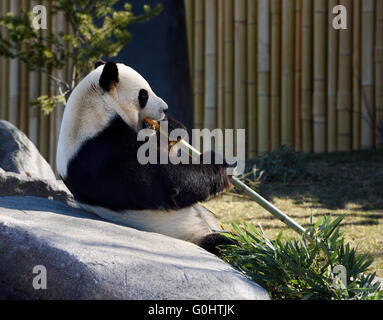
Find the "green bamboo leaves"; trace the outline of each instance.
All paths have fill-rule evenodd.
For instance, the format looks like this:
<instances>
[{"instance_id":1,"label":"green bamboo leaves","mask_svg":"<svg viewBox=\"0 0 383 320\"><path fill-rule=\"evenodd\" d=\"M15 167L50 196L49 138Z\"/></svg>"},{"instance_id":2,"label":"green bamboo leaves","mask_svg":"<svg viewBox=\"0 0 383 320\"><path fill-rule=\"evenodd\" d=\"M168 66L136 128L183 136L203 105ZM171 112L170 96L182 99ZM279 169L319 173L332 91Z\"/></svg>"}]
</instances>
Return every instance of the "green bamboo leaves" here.
<instances>
[{"instance_id":1,"label":"green bamboo leaves","mask_svg":"<svg viewBox=\"0 0 383 320\"><path fill-rule=\"evenodd\" d=\"M248 224L243 226L233 225L236 235L227 235L236 241L236 245L225 246L221 247L224 259L242 271L245 275L265 288L274 299L324 299L328 300L339 299L365 300L378 299L383 299L383 291L379 291L379 284L374 282L375 274L365 274L373 261L365 254L358 254L355 249L344 243L344 239L340 230L340 224L345 217L341 216L335 219L328 216L321 218L318 222L307 229L306 235L299 239L282 239L282 231L276 240L272 241L267 238L262 229L258 229ZM342 270L343 274L339 275L335 270ZM307 242L306 237L314 240ZM339 280L343 278L345 283Z\"/></svg>"}]
</instances>

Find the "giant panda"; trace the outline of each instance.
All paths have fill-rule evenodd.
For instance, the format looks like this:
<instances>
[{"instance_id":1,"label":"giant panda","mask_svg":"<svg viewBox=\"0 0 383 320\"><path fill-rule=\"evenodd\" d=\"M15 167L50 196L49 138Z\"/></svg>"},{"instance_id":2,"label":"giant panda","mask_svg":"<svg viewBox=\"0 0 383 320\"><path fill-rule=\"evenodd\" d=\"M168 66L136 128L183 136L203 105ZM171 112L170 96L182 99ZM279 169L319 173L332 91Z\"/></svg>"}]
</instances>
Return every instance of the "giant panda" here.
<instances>
[{"instance_id":1,"label":"giant panda","mask_svg":"<svg viewBox=\"0 0 383 320\"><path fill-rule=\"evenodd\" d=\"M153 164L141 165L137 159L137 150L143 142L137 141L138 130L145 128L145 117L157 121L165 120L169 122L169 130L177 128L185 128L183 124L167 116L168 105L153 92L147 81L137 72L124 64L109 62L97 62L95 68L74 89L67 102L60 130L57 151L57 169L60 176L73 195L79 206L86 210L106 219L141 230L158 233L195 243L213 253L217 253L216 245L228 242L221 234L222 230L214 216L199 203L208 199L231 187L231 178L227 173L225 160L220 164L185 164ZM212 152L212 160L216 155Z\"/></svg>"}]
</instances>

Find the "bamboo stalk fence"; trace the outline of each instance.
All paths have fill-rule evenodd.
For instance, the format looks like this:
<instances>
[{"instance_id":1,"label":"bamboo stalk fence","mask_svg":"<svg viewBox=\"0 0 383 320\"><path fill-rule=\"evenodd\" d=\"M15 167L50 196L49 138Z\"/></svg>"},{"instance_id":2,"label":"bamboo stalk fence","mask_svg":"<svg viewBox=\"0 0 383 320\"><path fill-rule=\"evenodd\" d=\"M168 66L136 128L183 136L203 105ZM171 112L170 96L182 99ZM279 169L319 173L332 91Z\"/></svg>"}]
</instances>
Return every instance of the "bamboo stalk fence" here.
<instances>
[{"instance_id":1,"label":"bamboo stalk fence","mask_svg":"<svg viewBox=\"0 0 383 320\"><path fill-rule=\"evenodd\" d=\"M378 130L383 121L383 0L234 0L210 1L186 0L187 19L194 19L187 22L190 44L190 62L194 67L194 91L210 99L215 95L215 109L209 109L209 119L202 119L206 113L206 105L200 97L194 100L195 117L195 128L200 123L215 123L217 127L246 129L247 157L267 153L282 144L288 144L300 152L317 153L377 148L383 142ZM205 72L215 72L215 75L205 75L205 79L215 79L215 84L198 81L198 65L202 65L201 58L207 57L214 46L216 58L215 66L211 66L212 59L205 63ZM333 29L333 21L337 14L333 14L333 8L338 5L346 6L347 14L347 30ZM209 25L199 29L199 21L208 21ZM212 38L208 35L217 29L217 36ZM201 45L201 38L209 36L204 43L205 47Z\"/></svg>"},{"instance_id":2,"label":"bamboo stalk fence","mask_svg":"<svg viewBox=\"0 0 383 320\"><path fill-rule=\"evenodd\" d=\"M341 62L338 60L339 52L339 36L340 32L332 27L332 15L329 15L327 20L328 20L328 46L327 53L328 57L327 70L328 73L327 90L327 149L329 152L333 152L337 150L337 142L336 138L337 134L337 96L338 74L338 62ZM330 13L332 8L338 4L338 0L331 0L328 2Z\"/></svg>"},{"instance_id":3,"label":"bamboo stalk fence","mask_svg":"<svg viewBox=\"0 0 383 320\"><path fill-rule=\"evenodd\" d=\"M41 95L46 94L54 94L56 91L56 87L50 83L47 75L36 71L28 71L24 63L16 59L10 60L0 57L0 119L4 119L9 121L15 125L28 135L31 140L39 149L41 153L50 163L55 168L56 149L58 138L64 107L60 105L51 113L47 116L38 109L31 106L30 102L34 100ZM30 10L37 5L45 5L48 10L47 20L47 30L41 30L41 32L58 34L62 31L68 31L69 27L62 14L54 15L49 14L51 9L51 2L46 1L28 0L0 0L0 14L3 15L10 11L16 13L21 9ZM56 75L67 80L68 70L58 70Z\"/></svg>"},{"instance_id":4,"label":"bamboo stalk fence","mask_svg":"<svg viewBox=\"0 0 383 320\"><path fill-rule=\"evenodd\" d=\"M205 128L246 129L246 142L247 156L252 157L269 152L282 144L288 144L303 153L344 151L377 148L383 141L378 129L383 125L383 0L185 0L186 20L194 104L194 128ZM60 105L48 116L31 107L29 101L43 94L53 94L56 89L50 85L47 76L38 72L29 72L21 61L0 58L0 119L9 120L26 133L49 162L54 165L57 140L64 107ZM49 2L30 0L0 0L0 14L44 4L49 8ZM334 5L345 5L347 12L347 30L335 30L332 26ZM48 15L48 32L57 33L70 30L63 16ZM57 75L62 77L68 74L69 70L59 70Z\"/></svg>"},{"instance_id":5,"label":"bamboo stalk fence","mask_svg":"<svg viewBox=\"0 0 383 320\"><path fill-rule=\"evenodd\" d=\"M374 144L374 116L375 112L374 107L375 102L374 91L374 59L375 27L375 0L362 0L362 16L361 39L362 43L361 62L361 89L362 93L361 104L361 115L362 119L361 124L361 148L371 148Z\"/></svg>"}]
</instances>

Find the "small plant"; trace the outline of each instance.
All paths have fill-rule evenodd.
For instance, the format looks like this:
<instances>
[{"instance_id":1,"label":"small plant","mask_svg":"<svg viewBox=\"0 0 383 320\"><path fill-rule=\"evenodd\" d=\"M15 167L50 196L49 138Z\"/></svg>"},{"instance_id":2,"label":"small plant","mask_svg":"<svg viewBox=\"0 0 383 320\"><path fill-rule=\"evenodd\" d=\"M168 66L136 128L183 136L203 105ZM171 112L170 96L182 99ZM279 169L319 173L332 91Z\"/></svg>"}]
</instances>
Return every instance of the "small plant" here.
<instances>
[{"instance_id":1,"label":"small plant","mask_svg":"<svg viewBox=\"0 0 383 320\"><path fill-rule=\"evenodd\" d=\"M254 180L264 182L279 182L288 183L295 179L304 178L308 174L304 167L303 158L290 147L286 145L283 145L271 151L268 155L258 158L255 162L253 169Z\"/></svg>"},{"instance_id":2,"label":"small plant","mask_svg":"<svg viewBox=\"0 0 383 320\"><path fill-rule=\"evenodd\" d=\"M221 246L222 253L225 261L233 265L241 271L249 278L264 287L274 299L319 299L323 300L342 299L362 300L383 299L383 291L379 291L379 283L374 283L375 274L365 274L374 260L363 254L359 254L345 242L340 231L340 224L344 217L342 216L334 220L327 215L310 227L300 239L290 239L282 240L282 230L275 241L268 240L262 229L258 230L249 224L242 227L232 223L237 235L226 235L235 241L236 245Z\"/></svg>"}]
</instances>

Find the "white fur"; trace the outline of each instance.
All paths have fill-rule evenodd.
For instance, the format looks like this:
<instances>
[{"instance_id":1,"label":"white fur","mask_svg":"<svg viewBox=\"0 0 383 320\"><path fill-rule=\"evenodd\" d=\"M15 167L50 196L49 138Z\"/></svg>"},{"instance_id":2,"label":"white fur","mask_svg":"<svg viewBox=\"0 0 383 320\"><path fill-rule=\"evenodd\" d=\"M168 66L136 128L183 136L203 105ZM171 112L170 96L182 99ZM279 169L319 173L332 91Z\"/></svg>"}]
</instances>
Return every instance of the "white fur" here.
<instances>
[{"instance_id":1,"label":"white fur","mask_svg":"<svg viewBox=\"0 0 383 320\"><path fill-rule=\"evenodd\" d=\"M145 210L128 210L121 212L117 212L101 207L79 203L77 204L85 210L93 213L100 217L113 222L130 227L149 232L155 232L179 239L189 241L197 244L206 235L213 232L222 232L222 229L212 213L200 205L196 205L175 211Z\"/></svg>"},{"instance_id":2,"label":"white fur","mask_svg":"<svg viewBox=\"0 0 383 320\"><path fill-rule=\"evenodd\" d=\"M57 169L59 174L64 178L66 177L68 164L86 140L93 137L103 130L111 119L117 114L130 126L137 131L142 128L142 122L144 118L150 118L154 120L162 120L165 116L164 111L168 108L166 103L154 93L147 82L141 75L131 68L123 64L117 64L119 73L119 83L108 92L104 91L99 85L99 80L105 65L100 66L85 77L75 88L69 98L65 109L61 126L57 151ZM146 89L149 95L149 99L145 108L141 108L138 101L138 97L140 89Z\"/></svg>"}]
</instances>

